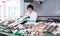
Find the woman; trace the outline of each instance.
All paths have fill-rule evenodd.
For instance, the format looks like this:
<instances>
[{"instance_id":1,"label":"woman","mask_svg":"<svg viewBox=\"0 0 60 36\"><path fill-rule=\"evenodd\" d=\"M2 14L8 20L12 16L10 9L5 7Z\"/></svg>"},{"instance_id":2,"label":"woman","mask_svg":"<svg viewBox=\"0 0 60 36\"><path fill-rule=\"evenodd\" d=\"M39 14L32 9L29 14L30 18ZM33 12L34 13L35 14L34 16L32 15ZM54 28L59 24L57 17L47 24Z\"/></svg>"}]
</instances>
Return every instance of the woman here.
<instances>
[{"instance_id":1,"label":"woman","mask_svg":"<svg viewBox=\"0 0 60 36\"><path fill-rule=\"evenodd\" d=\"M28 11L25 15L26 18L27 16L27 23L32 23L36 22L37 16L37 14L34 10L33 12L34 7L32 5L28 5L27 8Z\"/></svg>"}]
</instances>

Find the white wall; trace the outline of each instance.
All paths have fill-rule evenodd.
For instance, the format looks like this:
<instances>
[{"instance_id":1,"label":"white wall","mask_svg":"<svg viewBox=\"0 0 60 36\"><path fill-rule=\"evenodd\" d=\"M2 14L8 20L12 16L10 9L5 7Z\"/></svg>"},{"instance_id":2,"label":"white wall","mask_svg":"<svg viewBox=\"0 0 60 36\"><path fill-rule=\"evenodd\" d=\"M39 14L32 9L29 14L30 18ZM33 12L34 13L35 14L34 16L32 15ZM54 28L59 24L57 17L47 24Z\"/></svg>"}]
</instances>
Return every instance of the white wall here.
<instances>
[{"instance_id":1,"label":"white wall","mask_svg":"<svg viewBox=\"0 0 60 36\"><path fill-rule=\"evenodd\" d=\"M33 3L33 4L35 8L34 10L38 13L38 16L53 16L54 14L52 13L56 11L56 0L45 0L47 1L43 2L43 4L37 4Z\"/></svg>"},{"instance_id":2,"label":"white wall","mask_svg":"<svg viewBox=\"0 0 60 36\"><path fill-rule=\"evenodd\" d=\"M20 1L21 5L21 16L24 16L25 12L24 9L25 11L24 7L25 9L24 4L24 0L20 0L21 2Z\"/></svg>"},{"instance_id":3,"label":"white wall","mask_svg":"<svg viewBox=\"0 0 60 36\"><path fill-rule=\"evenodd\" d=\"M18 0L10 0L5 2L7 3L3 4L5 3L1 2L6 0L0 0L0 6L1 4L0 11L0 19L14 19L21 16L21 3L20 2L22 1Z\"/></svg>"}]
</instances>

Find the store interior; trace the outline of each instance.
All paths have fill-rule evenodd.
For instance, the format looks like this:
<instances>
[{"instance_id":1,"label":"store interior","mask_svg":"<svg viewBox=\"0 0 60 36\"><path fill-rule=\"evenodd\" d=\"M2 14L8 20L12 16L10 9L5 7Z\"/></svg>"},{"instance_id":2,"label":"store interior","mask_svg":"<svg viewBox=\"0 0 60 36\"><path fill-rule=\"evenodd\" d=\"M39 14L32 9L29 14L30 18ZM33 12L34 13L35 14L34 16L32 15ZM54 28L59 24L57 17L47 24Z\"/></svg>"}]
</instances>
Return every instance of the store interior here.
<instances>
[{"instance_id":1,"label":"store interior","mask_svg":"<svg viewBox=\"0 0 60 36\"><path fill-rule=\"evenodd\" d=\"M0 0L0 36L60 36L60 0ZM30 12L31 10L32 8L32 13ZM29 7L29 5L30 5L30 6ZM27 13L27 14L26 15L26 13ZM31 14L30 15L30 13L31 13ZM35 18L36 18L36 19L35 20Z\"/></svg>"}]
</instances>

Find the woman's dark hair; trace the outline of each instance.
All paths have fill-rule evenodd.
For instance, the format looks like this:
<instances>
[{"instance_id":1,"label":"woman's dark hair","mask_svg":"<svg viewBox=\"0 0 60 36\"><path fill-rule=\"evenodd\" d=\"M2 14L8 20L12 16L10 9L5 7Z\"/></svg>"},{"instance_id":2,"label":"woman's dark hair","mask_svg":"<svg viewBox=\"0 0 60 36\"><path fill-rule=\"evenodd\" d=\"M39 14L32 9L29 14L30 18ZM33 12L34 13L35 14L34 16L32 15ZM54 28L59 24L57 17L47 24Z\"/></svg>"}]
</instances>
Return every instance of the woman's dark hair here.
<instances>
[{"instance_id":1,"label":"woman's dark hair","mask_svg":"<svg viewBox=\"0 0 60 36\"><path fill-rule=\"evenodd\" d=\"M28 5L27 8L27 9L30 8L33 10L33 6L32 5Z\"/></svg>"}]
</instances>

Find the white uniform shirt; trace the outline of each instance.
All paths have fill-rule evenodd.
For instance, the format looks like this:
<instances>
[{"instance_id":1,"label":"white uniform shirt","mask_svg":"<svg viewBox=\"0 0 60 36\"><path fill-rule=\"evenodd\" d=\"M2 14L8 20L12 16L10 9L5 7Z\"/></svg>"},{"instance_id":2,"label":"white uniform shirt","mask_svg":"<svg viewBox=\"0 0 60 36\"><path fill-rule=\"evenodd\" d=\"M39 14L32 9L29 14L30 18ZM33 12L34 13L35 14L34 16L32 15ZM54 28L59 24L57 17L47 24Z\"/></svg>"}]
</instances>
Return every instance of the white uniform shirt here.
<instances>
[{"instance_id":1,"label":"white uniform shirt","mask_svg":"<svg viewBox=\"0 0 60 36\"><path fill-rule=\"evenodd\" d=\"M30 16L30 19L27 19L28 21L33 22L35 21L36 22L37 17L37 13L33 11L32 11L31 15L28 11L25 15L25 17Z\"/></svg>"}]
</instances>

